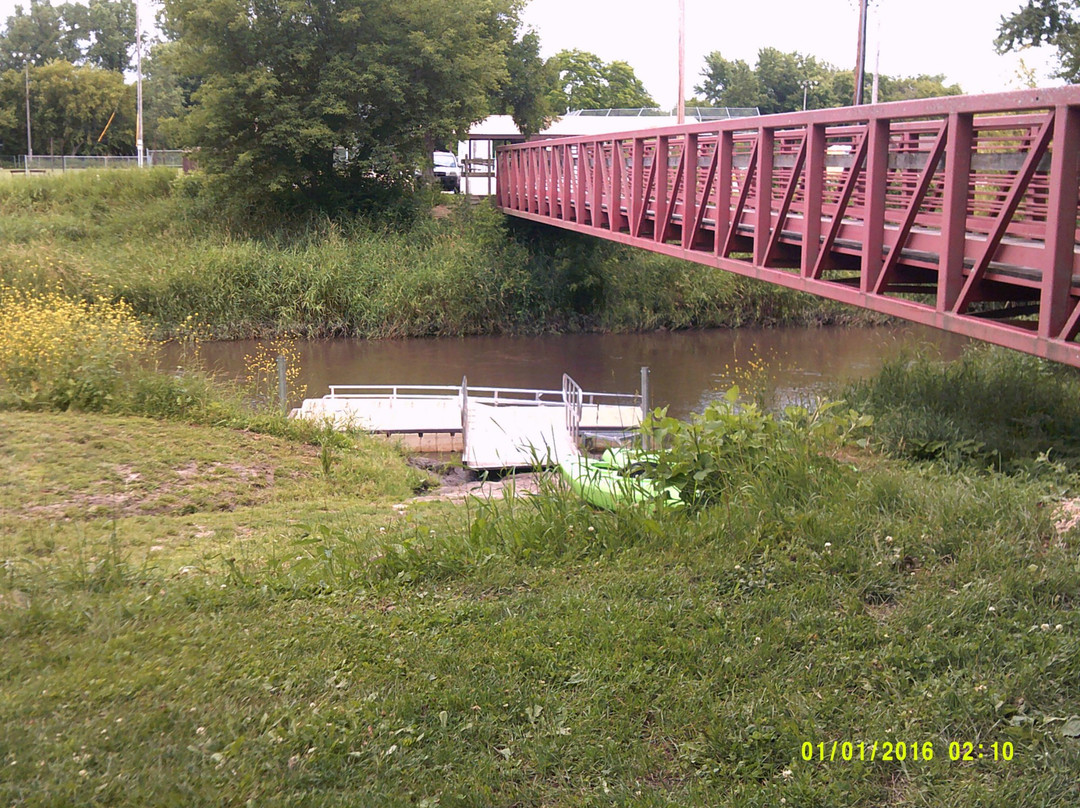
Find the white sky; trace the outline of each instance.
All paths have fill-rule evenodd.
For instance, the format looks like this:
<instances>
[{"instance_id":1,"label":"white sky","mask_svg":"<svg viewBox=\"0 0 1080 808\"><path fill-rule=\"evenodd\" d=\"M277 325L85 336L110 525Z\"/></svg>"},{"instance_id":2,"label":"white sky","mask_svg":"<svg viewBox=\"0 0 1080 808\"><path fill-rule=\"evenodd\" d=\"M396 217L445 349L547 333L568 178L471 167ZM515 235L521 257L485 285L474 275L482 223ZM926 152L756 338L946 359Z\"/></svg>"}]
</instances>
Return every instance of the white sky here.
<instances>
[{"instance_id":1,"label":"white sky","mask_svg":"<svg viewBox=\"0 0 1080 808\"><path fill-rule=\"evenodd\" d=\"M1024 0L871 0L867 69L873 72L878 29L880 33L880 71L889 75L945 74L949 83L958 82L968 93L991 92L1017 88L1017 55L998 56L992 47L1001 16L1019 10ZM858 19L858 0L686 0L686 96L691 97L708 53L717 49L728 59L741 58L754 65L759 48L769 47L811 55L842 68L854 68ZM677 97L677 64L678 0L531 0L523 18L539 33L544 57L566 48L592 51L606 61L622 60L630 63L646 88L662 107L673 107ZM1051 50L1045 56L1034 50L1024 57L1028 66L1040 68L1040 85L1061 83L1048 78L1046 67Z\"/></svg>"},{"instance_id":2,"label":"white sky","mask_svg":"<svg viewBox=\"0 0 1080 808\"><path fill-rule=\"evenodd\" d=\"M1000 91L1017 87L1018 55L998 56L992 46L1001 16L1019 9L1024 0L871 0L867 65L872 72L880 30L880 72L892 75L945 74L949 82L959 82L968 93ZM728 59L741 58L753 65L759 48L770 47L812 55L842 68L854 67L858 0L686 0L686 94L691 97L708 53L717 49ZM662 107L674 107L677 94L677 28L678 0L531 0L524 13L525 22L539 33L544 57L566 48L592 51L606 61L623 60L631 64L647 89ZM1051 53L1030 52L1024 57L1028 66L1038 68L1041 86L1060 83L1047 77ZM0 23L12 14L16 5L29 6L28 0L0 0ZM146 26L154 18L155 0L138 0Z\"/></svg>"}]
</instances>

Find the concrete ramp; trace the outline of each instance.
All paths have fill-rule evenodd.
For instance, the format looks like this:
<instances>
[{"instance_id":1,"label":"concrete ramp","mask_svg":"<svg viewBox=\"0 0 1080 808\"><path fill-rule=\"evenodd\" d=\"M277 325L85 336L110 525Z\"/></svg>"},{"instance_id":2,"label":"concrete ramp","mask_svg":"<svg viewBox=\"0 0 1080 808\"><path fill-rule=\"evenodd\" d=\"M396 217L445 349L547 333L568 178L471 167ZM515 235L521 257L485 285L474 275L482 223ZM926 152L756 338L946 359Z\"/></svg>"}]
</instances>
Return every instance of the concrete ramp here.
<instances>
[{"instance_id":1,"label":"concrete ramp","mask_svg":"<svg viewBox=\"0 0 1080 808\"><path fill-rule=\"evenodd\" d=\"M494 406L471 400L467 403L463 463L468 467L481 470L552 465L562 460L577 456L579 452L566 426L566 412L563 406Z\"/></svg>"}]
</instances>

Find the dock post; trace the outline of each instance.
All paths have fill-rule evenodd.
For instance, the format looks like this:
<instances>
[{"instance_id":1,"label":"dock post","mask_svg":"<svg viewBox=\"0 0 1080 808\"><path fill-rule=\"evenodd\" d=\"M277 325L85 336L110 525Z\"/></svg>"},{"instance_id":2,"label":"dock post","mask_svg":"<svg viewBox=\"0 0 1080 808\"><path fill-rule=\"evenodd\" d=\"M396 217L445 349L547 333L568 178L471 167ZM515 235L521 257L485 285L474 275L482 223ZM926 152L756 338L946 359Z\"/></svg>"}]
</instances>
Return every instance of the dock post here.
<instances>
[{"instance_id":1,"label":"dock post","mask_svg":"<svg viewBox=\"0 0 1080 808\"><path fill-rule=\"evenodd\" d=\"M288 413L287 404L286 362L286 357L282 355L278 355L276 359L277 367L279 405L283 412Z\"/></svg>"},{"instance_id":2,"label":"dock post","mask_svg":"<svg viewBox=\"0 0 1080 808\"><path fill-rule=\"evenodd\" d=\"M640 368L641 380L641 406L642 422L647 417L650 411L650 370L648 366L644 366ZM647 450L652 448L646 444L644 433L642 434L642 449Z\"/></svg>"},{"instance_id":3,"label":"dock post","mask_svg":"<svg viewBox=\"0 0 1080 808\"><path fill-rule=\"evenodd\" d=\"M641 378L641 409L643 418L648 415L650 408L650 369L646 365L640 368Z\"/></svg>"}]
</instances>

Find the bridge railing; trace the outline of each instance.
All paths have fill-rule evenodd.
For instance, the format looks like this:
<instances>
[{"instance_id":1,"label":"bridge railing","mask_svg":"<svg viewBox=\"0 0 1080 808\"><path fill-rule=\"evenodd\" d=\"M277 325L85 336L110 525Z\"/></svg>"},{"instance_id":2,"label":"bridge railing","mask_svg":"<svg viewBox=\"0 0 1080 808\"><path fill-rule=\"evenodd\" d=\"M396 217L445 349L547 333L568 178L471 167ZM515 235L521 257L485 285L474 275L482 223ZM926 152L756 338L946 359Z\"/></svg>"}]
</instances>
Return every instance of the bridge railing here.
<instances>
[{"instance_id":1,"label":"bridge railing","mask_svg":"<svg viewBox=\"0 0 1080 808\"><path fill-rule=\"evenodd\" d=\"M708 122L600 136L541 140L504 147L498 152L497 204L506 212L685 258L1080 366L1080 262L1077 258L1080 134L1080 86L979 96L966 96Z\"/></svg>"}]
</instances>

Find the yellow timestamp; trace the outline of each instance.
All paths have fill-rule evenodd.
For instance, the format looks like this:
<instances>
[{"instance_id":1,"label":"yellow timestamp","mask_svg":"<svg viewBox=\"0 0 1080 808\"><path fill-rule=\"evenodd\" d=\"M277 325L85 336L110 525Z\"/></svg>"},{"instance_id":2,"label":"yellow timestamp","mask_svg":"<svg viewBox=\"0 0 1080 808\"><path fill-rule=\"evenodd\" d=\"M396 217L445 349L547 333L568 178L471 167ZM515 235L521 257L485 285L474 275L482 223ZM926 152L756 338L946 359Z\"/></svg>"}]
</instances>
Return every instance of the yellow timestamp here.
<instances>
[{"instance_id":1,"label":"yellow timestamp","mask_svg":"<svg viewBox=\"0 0 1080 808\"><path fill-rule=\"evenodd\" d=\"M801 746L801 759L808 762L846 762L861 761L902 762L909 761L928 762L935 759L935 746L933 741L836 741L804 742ZM987 743L950 741L947 745L946 754L949 762L988 760L1009 762L1013 760L1015 753L1014 745L1010 741Z\"/></svg>"}]
</instances>

